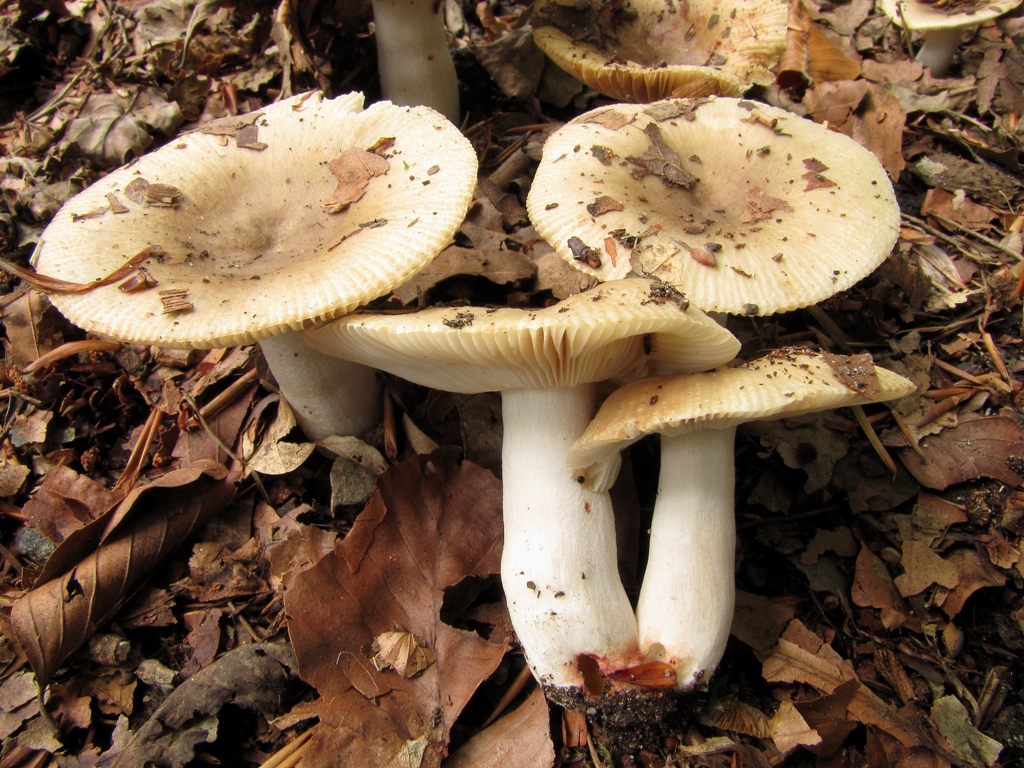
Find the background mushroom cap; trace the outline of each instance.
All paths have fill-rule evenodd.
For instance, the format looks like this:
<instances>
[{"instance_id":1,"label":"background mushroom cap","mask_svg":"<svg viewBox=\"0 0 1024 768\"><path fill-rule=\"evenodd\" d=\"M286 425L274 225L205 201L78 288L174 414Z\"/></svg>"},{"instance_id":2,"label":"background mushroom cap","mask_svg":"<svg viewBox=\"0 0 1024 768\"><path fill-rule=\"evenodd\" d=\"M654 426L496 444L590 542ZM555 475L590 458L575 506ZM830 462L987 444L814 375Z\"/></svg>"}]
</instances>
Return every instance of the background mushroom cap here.
<instances>
[{"instance_id":1,"label":"background mushroom cap","mask_svg":"<svg viewBox=\"0 0 1024 768\"><path fill-rule=\"evenodd\" d=\"M813 304L853 285L874 270L888 255L898 235L900 215L890 180L874 155L846 136L768 105L734 99L714 98L604 107L575 118L549 137L526 206L537 231L572 265L603 280L647 273L672 284L703 310L763 316ZM580 259L580 245L594 249ZM688 190L683 184L688 173L692 182Z\"/></svg>"},{"instance_id":2,"label":"background mushroom cap","mask_svg":"<svg viewBox=\"0 0 1024 768\"><path fill-rule=\"evenodd\" d=\"M50 299L72 322L91 331L125 341L183 347L214 347L253 342L317 320L337 317L390 290L427 264L449 241L463 219L476 184L476 154L467 140L441 115L426 107L398 107L382 101L363 111L361 93L326 100L319 94L304 94L253 113L209 124L106 176L69 201L46 228L34 258L37 272L83 284L105 277L148 248L154 254L141 264L157 282L156 287L128 293L118 288L120 281L82 293L54 293ZM331 170L331 161L356 156L391 137L395 143L374 155L383 174L367 179L363 195L336 214L328 202L343 190L344 169ZM163 314L168 290L182 291L191 310ZM137 195L139 178L151 186ZM248 135L239 135L238 127L249 124Z\"/></svg>"},{"instance_id":3,"label":"background mushroom cap","mask_svg":"<svg viewBox=\"0 0 1024 768\"><path fill-rule=\"evenodd\" d=\"M709 317L666 293L657 281L630 279L602 285L544 309L435 308L402 315L354 314L320 328L304 331L304 341L314 350L370 365L431 388L461 393L574 386L620 376L635 377L655 371L701 371L731 361L739 349L738 341Z\"/></svg>"},{"instance_id":4,"label":"background mushroom cap","mask_svg":"<svg viewBox=\"0 0 1024 768\"><path fill-rule=\"evenodd\" d=\"M570 451L566 462L573 468L584 468L587 488L611 483L609 468L616 469L620 450L649 434L678 435L705 429L724 429L752 421L786 418L829 409L901 398L915 391L914 383L886 369L858 362L863 356L852 358L825 355L803 349L776 350L768 355L726 370L692 375L642 379L623 386L609 396L589 426ZM857 379L845 378L837 371L845 366L853 371ZM866 384L858 388L856 381Z\"/></svg>"},{"instance_id":5,"label":"background mushroom cap","mask_svg":"<svg viewBox=\"0 0 1024 768\"><path fill-rule=\"evenodd\" d=\"M952 10L936 7L935 3L922 2L921 0L879 0L880 9L898 26L914 30L923 30L950 28L975 24L997 17L1019 6L1023 0L1000 0L996 2L987 2L983 0L958 6Z\"/></svg>"},{"instance_id":6,"label":"background mushroom cap","mask_svg":"<svg viewBox=\"0 0 1024 768\"><path fill-rule=\"evenodd\" d=\"M778 0L725 1L693 0L674 7L657 0L593 2L582 9L550 0L539 8L533 23L534 42L560 67L603 94L619 100L647 102L675 95L738 95L752 84L769 84L775 80L769 69L777 63L785 48L787 4Z\"/></svg>"}]
</instances>

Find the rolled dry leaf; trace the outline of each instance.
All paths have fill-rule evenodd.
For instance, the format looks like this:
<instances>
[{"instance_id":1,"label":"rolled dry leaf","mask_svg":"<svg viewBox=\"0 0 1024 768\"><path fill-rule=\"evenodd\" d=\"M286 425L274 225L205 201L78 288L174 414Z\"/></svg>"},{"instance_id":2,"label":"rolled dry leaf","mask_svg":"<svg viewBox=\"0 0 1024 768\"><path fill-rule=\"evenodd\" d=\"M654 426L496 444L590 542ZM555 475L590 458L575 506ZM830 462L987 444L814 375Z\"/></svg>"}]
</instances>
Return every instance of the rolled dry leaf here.
<instances>
[{"instance_id":1,"label":"rolled dry leaf","mask_svg":"<svg viewBox=\"0 0 1024 768\"><path fill-rule=\"evenodd\" d=\"M837 48L814 21L801 1L795 0L790 4L785 53L780 60L776 80L777 84L784 88L800 87L816 82L853 80L859 77L861 69L860 62L850 58Z\"/></svg>"},{"instance_id":2,"label":"rolled dry leaf","mask_svg":"<svg viewBox=\"0 0 1024 768\"><path fill-rule=\"evenodd\" d=\"M205 472L197 479L193 470L179 470L192 481L170 487L166 484L149 486L133 499L145 498L145 509L119 532L68 572L32 590L14 602L11 617L12 626L41 685L47 684L60 665L105 622L113 616L146 575L214 514L227 506L235 495L239 471L229 472L222 467L220 472Z\"/></svg>"}]
</instances>

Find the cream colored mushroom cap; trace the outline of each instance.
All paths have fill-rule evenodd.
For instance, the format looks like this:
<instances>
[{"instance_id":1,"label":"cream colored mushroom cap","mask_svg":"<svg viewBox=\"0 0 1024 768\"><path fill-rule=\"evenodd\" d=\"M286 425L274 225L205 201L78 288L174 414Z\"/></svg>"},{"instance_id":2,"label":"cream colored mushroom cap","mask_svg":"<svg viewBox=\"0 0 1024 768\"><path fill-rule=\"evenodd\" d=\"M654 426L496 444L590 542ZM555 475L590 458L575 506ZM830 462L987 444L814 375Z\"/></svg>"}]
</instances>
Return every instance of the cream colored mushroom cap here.
<instances>
[{"instance_id":1,"label":"cream colored mushroom cap","mask_svg":"<svg viewBox=\"0 0 1024 768\"><path fill-rule=\"evenodd\" d=\"M631 279L604 284L544 309L433 308L407 315L354 314L303 334L304 342L316 351L372 366L434 389L463 393L576 386L617 377L633 378L655 372L708 370L734 358L740 344L728 331L653 280Z\"/></svg>"},{"instance_id":2,"label":"cream colored mushroom cap","mask_svg":"<svg viewBox=\"0 0 1024 768\"><path fill-rule=\"evenodd\" d=\"M890 180L875 156L848 137L784 111L750 101L716 98L605 107L579 116L548 137L526 206L537 231L572 265L604 281L634 274L651 274L677 287L702 310L765 316L813 304L849 287L870 273L888 256L899 232L900 215ZM648 171L662 161L699 179L687 189ZM589 266L576 258L581 245L593 249Z\"/></svg>"},{"instance_id":3,"label":"cream colored mushroom cap","mask_svg":"<svg viewBox=\"0 0 1024 768\"><path fill-rule=\"evenodd\" d=\"M950 28L973 25L1002 15L1019 6L1023 0L1000 0L993 2L978 0L958 6L953 10L938 7L933 3L923 2L919 0L880 0L879 4L883 12L898 26L914 30L923 30Z\"/></svg>"},{"instance_id":4,"label":"cream colored mushroom cap","mask_svg":"<svg viewBox=\"0 0 1024 768\"><path fill-rule=\"evenodd\" d=\"M721 371L690 375L643 379L623 386L611 394L569 453L567 463L587 478L586 487L606 488L613 481L620 451L648 434L679 435L705 429L724 429L752 421L780 419L835 408L897 399L915 391L914 383L888 370L858 362L858 358L830 357L837 367L847 366L854 377L847 384L824 355L803 349L788 349ZM873 393L868 385L859 390L855 382L870 382L878 388Z\"/></svg>"},{"instance_id":5,"label":"cream colored mushroom cap","mask_svg":"<svg viewBox=\"0 0 1024 768\"><path fill-rule=\"evenodd\" d=\"M776 0L695 0L673 6L658 0L631 0L627 3L597 2L584 8L547 0L534 16L534 41L558 66L605 95L624 101L648 102L672 96L739 95L752 84L772 84L775 76L769 71L784 53L787 21L787 3ZM572 18L573 26L562 22Z\"/></svg>"},{"instance_id":6,"label":"cream colored mushroom cap","mask_svg":"<svg viewBox=\"0 0 1024 768\"><path fill-rule=\"evenodd\" d=\"M119 289L120 281L82 293L53 293L50 299L71 321L92 332L130 342L205 348L247 343L341 315L385 293L419 270L447 245L465 215L476 184L476 154L467 140L441 115L426 107L398 107L382 101L363 111L361 93L329 100L307 93L253 113L206 126L106 176L66 203L43 233L33 261L38 272L67 281L88 283L104 278L147 249L154 255L141 264L158 283L154 288L129 292ZM362 197L335 214L325 205L340 187L328 164L344 156L349 159L391 137L395 142L373 156L386 158L387 170L367 181ZM159 193L134 203L125 190L133 181ZM171 290L194 308L164 314ZM253 123L255 140L236 144L235 126Z\"/></svg>"}]
</instances>

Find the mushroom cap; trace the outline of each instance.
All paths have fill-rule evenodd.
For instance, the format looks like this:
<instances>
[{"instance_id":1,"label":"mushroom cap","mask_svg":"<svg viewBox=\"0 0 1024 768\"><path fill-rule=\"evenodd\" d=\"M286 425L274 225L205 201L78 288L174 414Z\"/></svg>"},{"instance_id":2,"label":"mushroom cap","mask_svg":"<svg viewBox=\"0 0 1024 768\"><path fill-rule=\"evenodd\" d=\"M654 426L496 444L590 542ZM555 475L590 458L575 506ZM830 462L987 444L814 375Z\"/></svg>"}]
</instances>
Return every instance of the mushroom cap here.
<instances>
[{"instance_id":1,"label":"mushroom cap","mask_svg":"<svg viewBox=\"0 0 1024 768\"><path fill-rule=\"evenodd\" d=\"M578 116L549 137L526 204L538 233L570 264L604 281L642 273L670 282L703 310L765 316L813 304L849 287L870 273L887 257L899 234L900 214L891 183L875 156L850 138L785 111L749 101L715 98L664 101L649 105L612 105Z\"/></svg>"},{"instance_id":2,"label":"mushroom cap","mask_svg":"<svg viewBox=\"0 0 1024 768\"><path fill-rule=\"evenodd\" d=\"M936 2L925 2L921 0L880 0L879 4L883 12L898 26L913 30L925 30L965 27L998 17L1020 5L1023 0L998 0L994 2L983 0L969 0L957 4L951 8L937 7Z\"/></svg>"},{"instance_id":3,"label":"mushroom cap","mask_svg":"<svg viewBox=\"0 0 1024 768\"><path fill-rule=\"evenodd\" d=\"M692 0L674 7L659 0L613 0L573 6L554 0L547 0L538 10L533 22L534 41L558 66L605 95L618 100L647 102L673 96L738 95L752 84L768 85L775 80L769 69L776 64L784 51L787 21L787 3L776 0Z\"/></svg>"},{"instance_id":4,"label":"mushroom cap","mask_svg":"<svg viewBox=\"0 0 1024 768\"><path fill-rule=\"evenodd\" d=\"M914 383L886 369L875 367L867 355L852 358L818 353L803 349L784 349L732 368L701 374L642 379L623 386L610 395L588 427L569 452L567 463L586 477L585 487L601 490L613 482L620 450L649 434L679 435L705 429L725 429L747 422L781 419L824 410L901 398L915 391Z\"/></svg>"},{"instance_id":5,"label":"mushroom cap","mask_svg":"<svg viewBox=\"0 0 1024 768\"><path fill-rule=\"evenodd\" d=\"M52 293L51 300L72 322L96 333L129 342L204 348L248 343L341 315L385 293L418 271L448 243L465 215L476 184L477 155L454 125L432 109L378 103L363 111L361 93L326 100L319 94L304 94L253 113L205 125L101 179L65 204L44 232L34 258L37 272L67 281L87 283L106 277L135 258L156 282L156 287L127 293L118 281L80 293ZM350 169L376 164L369 180ZM163 312L176 295L182 311ZM363 182L363 195L344 207L343 201L357 196ZM250 125L243 137L237 128Z\"/></svg>"},{"instance_id":6,"label":"mushroom cap","mask_svg":"<svg viewBox=\"0 0 1024 768\"><path fill-rule=\"evenodd\" d=\"M317 351L369 365L431 388L462 393L575 386L617 377L633 378L657 371L703 371L732 360L740 347L736 338L657 281L632 279L604 284L544 309L433 308L410 314L354 314L302 334L306 344Z\"/></svg>"}]
</instances>

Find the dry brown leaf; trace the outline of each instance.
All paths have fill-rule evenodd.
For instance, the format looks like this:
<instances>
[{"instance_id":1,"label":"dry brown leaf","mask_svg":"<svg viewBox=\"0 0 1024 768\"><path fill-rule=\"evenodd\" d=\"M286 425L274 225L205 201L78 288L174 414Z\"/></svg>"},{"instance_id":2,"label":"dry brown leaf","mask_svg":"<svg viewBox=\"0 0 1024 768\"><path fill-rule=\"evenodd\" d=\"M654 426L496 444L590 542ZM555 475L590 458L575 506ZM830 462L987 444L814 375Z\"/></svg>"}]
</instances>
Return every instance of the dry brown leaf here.
<instances>
[{"instance_id":1,"label":"dry brown leaf","mask_svg":"<svg viewBox=\"0 0 1024 768\"><path fill-rule=\"evenodd\" d=\"M607 129L612 131L616 131L635 120L635 115L618 112L613 109L602 110L595 114L590 115L583 119L583 122L596 123L601 125Z\"/></svg>"},{"instance_id":2,"label":"dry brown leaf","mask_svg":"<svg viewBox=\"0 0 1024 768\"><path fill-rule=\"evenodd\" d=\"M919 444L926 463L921 456L907 448L900 451L900 459L918 482L927 487L942 491L951 485L981 477L989 477L1015 487L1024 483L1024 479L1013 470L1008 463L1013 457L1024 457L1024 430L1010 418L998 416L981 416L966 414L961 417L959 425L940 434L924 438Z\"/></svg>"},{"instance_id":3,"label":"dry brown leaf","mask_svg":"<svg viewBox=\"0 0 1024 768\"><path fill-rule=\"evenodd\" d=\"M374 639L372 647L374 654L372 660L378 672L392 669L404 678L413 678L437 660L436 653L429 648L421 645L411 633L400 631L388 631L377 635Z\"/></svg>"},{"instance_id":4,"label":"dry brown leaf","mask_svg":"<svg viewBox=\"0 0 1024 768\"><path fill-rule=\"evenodd\" d=\"M555 754L550 735L548 705L542 690L538 687L520 706L472 738L444 762L444 768L550 768L554 764Z\"/></svg>"},{"instance_id":5,"label":"dry brown leaf","mask_svg":"<svg viewBox=\"0 0 1024 768\"><path fill-rule=\"evenodd\" d=\"M936 582L941 586L951 589L957 586L959 579L955 565L945 560L933 550L926 542L912 540L903 542L901 564L905 572L893 580L902 595L906 597L918 594Z\"/></svg>"},{"instance_id":6,"label":"dry brown leaf","mask_svg":"<svg viewBox=\"0 0 1024 768\"><path fill-rule=\"evenodd\" d=\"M813 746L821 743L822 739L815 729L810 727L793 704L788 701L783 701L776 712L769 721L769 735L781 753L787 754L799 746Z\"/></svg>"},{"instance_id":7,"label":"dry brown leaf","mask_svg":"<svg viewBox=\"0 0 1024 768\"><path fill-rule=\"evenodd\" d=\"M61 663L104 622L113 616L140 581L175 548L213 515L229 503L236 491L237 472L228 473L221 467L219 472L190 469L170 473L151 485L129 494L112 518L119 522L131 513L131 522L114 529L102 546L61 577L47 581L14 602L11 617L13 628L42 684L48 682ZM144 494L146 503L137 505L141 511L135 512L135 504Z\"/></svg>"},{"instance_id":8,"label":"dry brown leaf","mask_svg":"<svg viewBox=\"0 0 1024 768\"><path fill-rule=\"evenodd\" d=\"M845 386L869 400L874 400L878 395L880 390L872 357L867 353L849 356L837 355L827 352L822 352L822 358Z\"/></svg>"},{"instance_id":9,"label":"dry brown leaf","mask_svg":"<svg viewBox=\"0 0 1024 768\"><path fill-rule=\"evenodd\" d=\"M951 525L968 522L968 517L963 508L951 502L929 493L922 491L918 496L912 515L915 525L922 530L944 531Z\"/></svg>"},{"instance_id":10,"label":"dry brown leaf","mask_svg":"<svg viewBox=\"0 0 1024 768\"><path fill-rule=\"evenodd\" d=\"M857 727L857 723L847 717L847 711L861 685L856 680L850 680L837 687L832 693L812 700L795 702L795 707L809 726L820 736L821 740L818 744L807 747L812 752L820 756L828 756L839 750L849 734Z\"/></svg>"},{"instance_id":11,"label":"dry brown leaf","mask_svg":"<svg viewBox=\"0 0 1024 768\"><path fill-rule=\"evenodd\" d=\"M856 606L879 608L882 626L890 630L902 626L910 615L910 608L899 593L884 562L865 545L862 546L856 562L854 582L851 589L851 599Z\"/></svg>"},{"instance_id":12,"label":"dry brown leaf","mask_svg":"<svg viewBox=\"0 0 1024 768\"><path fill-rule=\"evenodd\" d=\"M46 472L41 483L37 486L33 496L23 507L28 526L38 530L54 542L59 543L74 531L81 529L109 510L119 499L99 483L65 466L56 466Z\"/></svg>"},{"instance_id":13,"label":"dry brown leaf","mask_svg":"<svg viewBox=\"0 0 1024 768\"><path fill-rule=\"evenodd\" d=\"M793 618L800 598L790 597L778 597L770 598L737 590L731 630L731 634L757 652L766 652L776 644L782 632Z\"/></svg>"},{"instance_id":14,"label":"dry brown leaf","mask_svg":"<svg viewBox=\"0 0 1024 768\"><path fill-rule=\"evenodd\" d=\"M337 179L337 187L328 200L323 203L325 208L330 214L342 211L350 204L359 200L363 195L370 180L387 172L390 166L387 159L375 153L353 148L346 150L337 158L329 162L328 168Z\"/></svg>"},{"instance_id":15,"label":"dry brown leaf","mask_svg":"<svg viewBox=\"0 0 1024 768\"><path fill-rule=\"evenodd\" d=\"M765 194L758 186L747 189L744 196L745 206L740 218L743 223L755 223L773 218L774 211L793 212L793 208L784 200Z\"/></svg>"},{"instance_id":16,"label":"dry brown leaf","mask_svg":"<svg viewBox=\"0 0 1024 768\"><path fill-rule=\"evenodd\" d=\"M858 686L848 708L848 715L861 723L875 725L889 733L907 747L924 746L937 749L928 733L918 725L903 716L859 681L850 662L841 658L830 645L814 638L798 620L794 619L774 649L772 654L764 663L762 673L768 682L799 682L809 684L823 694L831 694L844 683L857 680ZM786 636L804 637L804 645L821 643L814 653Z\"/></svg>"},{"instance_id":17,"label":"dry brown leaf","mask_svg":"<svg viewBox=\"0 0 1024 768\"><path fill-rule=\"evenodd\" d=\"M470 576L485 578L498 571L501 545L500 484L491 473L467 462L458 462L458 449L443 448L427 456L416 456L388 470L378 479L379 489L355 522L350 534L315 566L297 576L285 596L290 634L303 678L318 688L322 698L321 725L303 762L311 768L349 764L366 766L405 765L439 765L450 727L478 685L498 666L508 640L496 625L488 641L476 633L453 628L439 619L445 590ZM374 668L372 646L374 638L397 627L415 636L417 643L437 654L437 660L412 679Z\"/></svg>"},{"instance_id":18,"label":"dry brown leaf","mask_svg":"<svg viewBox=\"0 0 1024 768\"><path fill-rule=\"evenodd\" d=\"M802 2L795 0L790 3L787 27L786 50L779 63L776 81L783 89L818 82L854 80L861 74L860 62L850 58L840 51L814 21Z\"/></svg>"},{"instance_id":19,"label":"dry brown leaf","mask_svg":"<svg viewBox=\"0 0 1024 768\"><path fill-rule=\"evenodd\" d=\"M147 721L132 734L127 742L103 754L103 765L113 768L137 768L144 765L156 765L180 768L195 758L196 745L215 741L217 737L218 713L229 704L269 716L284 709L284 701L294 681L294 660L288 647L281 644L263 643L242 646L227 653L215 663L185 681L168 696Z\"/></svg>"},{"instance_id":20,"label":"dry brown leaf","mask_svg":"<svg viewBox=\"0 0 1024 768\"><path fill-rule=\"evenodd\" d=\"M809 116L817 122L827 122L830 127L847 135L872 152L895 181L906 164L902 152L902 139L906 116L897 99L879 85L860 80L834 83L822 83L807 91L802 104L808 109Z\"/></svg>"},{"instance_id":21,"label":"dry brown leaf","mask_svg":"<svg viewBox=\"0 0 1024 768\"><path fill-rule=\"evenodd\" d=\"M993 220L999 215L988 207L976 203L967 198L963 190L958 189L954 194L936 186L928 191L922 204L920 212L923 217L931 215L939 216L965 228L977 231L991 229ZM950 231L957 228L939 221L939 225Z\"/></svg>"},{"instance_id":22,"label":"dry brown leaf","mask_svg":"<svg viewBox=\"0 0 1024 768\"><path fill-rule=\"evenodd\" d=\"M977 590L984 587L1002 586L1007 580L1006 576L972 549L957 549L949 555L948 562L954 567L957 574L958 584L949 594L942 604L942 608L949 618L953 618L961 611L966 600Z\"/></svg>"},{"instance_id":23,"label":"dry brown leaf","mask_svg":"<svg viewBox=\"0 0 1024 768\"><path fill-rule=\"evenodd\" d=\"M662 132L657 123L651 122L645 127L644 132L651 141L640 157L627 157L626 159L637 167L630 172L639 179L649 174L660 177L666 183L681 187L688 190L700 179L682 168L679 154L665 142Z\"/></svg>"}]
</instances>

